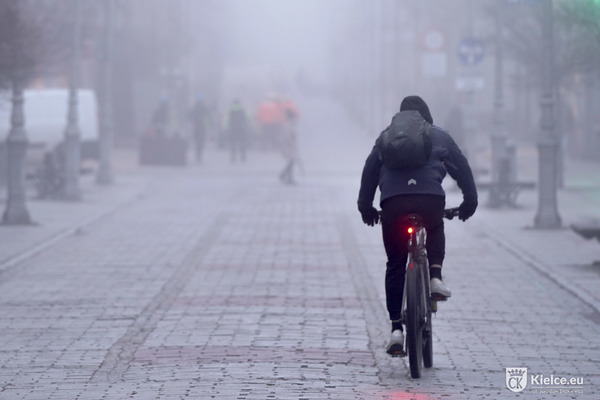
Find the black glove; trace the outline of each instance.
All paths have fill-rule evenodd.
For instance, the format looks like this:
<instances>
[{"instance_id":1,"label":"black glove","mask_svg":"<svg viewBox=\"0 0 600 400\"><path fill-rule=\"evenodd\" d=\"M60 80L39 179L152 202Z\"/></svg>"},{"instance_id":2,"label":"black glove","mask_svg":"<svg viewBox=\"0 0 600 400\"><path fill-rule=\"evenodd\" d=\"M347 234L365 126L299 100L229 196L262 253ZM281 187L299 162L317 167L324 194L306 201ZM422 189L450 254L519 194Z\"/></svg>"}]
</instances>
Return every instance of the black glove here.
<instances>
[{"instance_id":1,"label":"black glove","mask_svg":"<svg viewBox=\"0 0 600 400\"><path fill-rule=\"evenodd\" d=\"M461 221L465 221L472 216L475 212L478 204L477 200L469 200L465 199L461 204L459 207L459 218Z\"/></svg>"},{"instance_id":2,"label":"black glove","mask_svg":"<svg viewBox=\"0 0 600 400\"><path fill-rule=\"evenodd\" d=\"M379 219L379 212L373 207L371 207L364 210L361 210L361 214L363 222L369 226L373 226L378 223Z\"/></svg>"}]
</instances>

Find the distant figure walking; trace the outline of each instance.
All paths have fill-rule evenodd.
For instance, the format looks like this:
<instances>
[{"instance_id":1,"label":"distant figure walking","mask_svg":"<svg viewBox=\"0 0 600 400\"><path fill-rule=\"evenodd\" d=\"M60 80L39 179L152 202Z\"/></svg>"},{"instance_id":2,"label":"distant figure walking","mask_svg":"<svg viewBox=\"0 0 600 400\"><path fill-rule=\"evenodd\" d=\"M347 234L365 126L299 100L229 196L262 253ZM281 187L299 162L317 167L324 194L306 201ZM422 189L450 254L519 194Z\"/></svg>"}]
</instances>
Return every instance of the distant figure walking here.
<instances>
[{"instance_id":1,"label":"distant figure walking","mask_svg":"<svg viewBox=\"0 0 600 400\"><path fill-rule=\"evenodd\" d=\"M202 96L198 95L195 102L190 111L189 116L192 126L192 138L194 142L196 161L200 164L202 161L206 138L206 133L211 123L211 120L209 111L203 100Z\"/></svg>"},{"instance_id":2,"label":"distant figure walking","mask_svg":"<svg viewBox=\"0 0 600 400\"><path fill-rule=\"evenodd\" d=\"M282 131L286 122L286 118L284 109L276 94L269 94L268 97L259 104L256 116L256 120L260 129L261 140L265 149L277 149L279 140L281 140Z\"/></svg>"},{"instance_id":3,"label":"distant figure walking","mask_svg":"<svg viewBox=\"0 0 600 400\"><path fill-rule=\"evenodd\" d=\"M279 149L281 153L286 161L284 168L280 174L280 181L285 184L291 185L296 183L294 176L295 165L299 162L299 155L297 143L296 126L297 119L299 114L296 106L291 100L287 100L283 103L283 107L285 114L285 124L283 128L278 141Z\"/></svg>"},{"instance_id":4,"label":"distant figure walking","mask_svg":"<svg viewBox=\"0 0 600 400\"><path fill-rule=\"evenodd\" d=\"M247 139L249 128L249 123L246 111L239 99L234 99L227 114L226 127L228 133L231 156L231 162L234 163L239 159L242 163L246 161Z\"/></svg>"}]
</instances>

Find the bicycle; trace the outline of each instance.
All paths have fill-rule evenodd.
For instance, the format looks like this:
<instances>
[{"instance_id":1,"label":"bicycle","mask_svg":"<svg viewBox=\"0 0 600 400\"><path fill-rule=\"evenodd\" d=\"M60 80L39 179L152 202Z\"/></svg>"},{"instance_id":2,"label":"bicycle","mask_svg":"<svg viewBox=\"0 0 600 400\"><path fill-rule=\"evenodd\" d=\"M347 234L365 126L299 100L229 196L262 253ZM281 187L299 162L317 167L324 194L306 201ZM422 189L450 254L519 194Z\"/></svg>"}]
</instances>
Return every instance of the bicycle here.
<instances>
[{"instance_id":1,"label":"bicycle","mask_svg":"<svg viewBox=\"0 0 600 400\"><path fill-rule=\"evenodd\" d=\"M435 297L431 295L430 284L429 267L425 245L426 241L426 230L423 223L422 217L417 214L410 214L405 216L403 226L407 231L409 237L408 242L408 253L402 310L402 321L406 329L406 351L403 355L408 355L411 377L416 379L421 377L422 366L429 368L433 367L432 314L437 312L437 301L446 301L445 297ZM450 220L458 215L458 208L444 210L444 217Z\"/></svg>"}]
</instances>

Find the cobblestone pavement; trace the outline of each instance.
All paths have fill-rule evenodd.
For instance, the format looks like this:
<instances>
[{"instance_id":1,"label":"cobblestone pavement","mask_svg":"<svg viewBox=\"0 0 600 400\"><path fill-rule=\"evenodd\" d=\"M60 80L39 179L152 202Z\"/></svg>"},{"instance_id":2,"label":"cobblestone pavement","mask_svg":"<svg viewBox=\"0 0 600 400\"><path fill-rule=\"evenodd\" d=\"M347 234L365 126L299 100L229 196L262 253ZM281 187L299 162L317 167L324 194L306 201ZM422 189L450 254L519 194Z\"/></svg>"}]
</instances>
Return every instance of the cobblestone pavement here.
<instances>
[{"instance_id":1,"label":"cobblestone pavement","mask_svg":"<svg viewBox=\"0 0 600 400\"><path fill-rule=\"evenodd\" d=\"M420 381L409 378L406 360L387 357L383 349L389 333L383 290L384 256L379 229L363 226L355 207L362 158L368 150L361 139L347 145L358 150L333 155L327 140L320 149L311 146L318 139L306 137L304 169L296 186L282 186L275 177L283 162L271 154L252 153L247 165L228 165L226 155L213 153L205 165L182 168L140 168L126 171L114 186L100 189L90 185L83 202L72 204L32 201L30 208L35 219L45 222L36 227L0 227L0 399L390 399L598 399L600 379L600 304L598 295L600 244L582 239L567 229L544 231L530 229L535 212L535 192L522 192L519 209L491 210L482 206L472 221L447 221L447 255L445 277L454 294L434 318L434 367L425 371ZM596 212L594 199L568 190L560 193L565 221ZM520 394L507 389L505 368L526 368L534 378ZM540 376L574 378L578 387L549 385ZM449 187L448 205L459 204L458 194ZM61 219L54 215L63 206Z\"/></svg>"}]
</instances>

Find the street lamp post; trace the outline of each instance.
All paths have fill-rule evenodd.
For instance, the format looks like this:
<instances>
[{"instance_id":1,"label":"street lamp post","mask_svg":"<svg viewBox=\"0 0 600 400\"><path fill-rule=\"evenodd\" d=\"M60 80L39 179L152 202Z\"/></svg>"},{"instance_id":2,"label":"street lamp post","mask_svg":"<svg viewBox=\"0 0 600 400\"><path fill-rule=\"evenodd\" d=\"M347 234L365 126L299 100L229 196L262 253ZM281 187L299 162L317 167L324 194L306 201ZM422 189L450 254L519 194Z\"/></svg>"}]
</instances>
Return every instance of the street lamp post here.
<instances>
[{"instance_id":1,"label":"street lamp post","mask_svg":"<svg viewBox=\"0 0 600 400\"><path fill-rule=\"evenodd\" d=\"M557 204L557 168L558 142L556 137L554 116L555 112L554 88L555 84L553 80L554 66L553 19L552 0L543 0L542 7L542 23L543 45L542 69L541 126L540 135L538 141L538 175L539 179L538 200L538 208L534 223L536 228L545 229L559 228L561 224L561 219L558 213Z\"/></svg>"},{"instance_id":2,"label":"street lamp post","mask_svg":"<svg viewBox=\"0 0 600 400\"><path fill-rule=\"evenodd\" d=\"M24 225L31 224L31 219L25 203L25 161L26 149L28 142L26 132L24 128L25 122L23 107L23 92L22 81L17 77L13 83L13 90L11 120L11 128L6 141L7 145L8 174L7 191L7 203L2 222L7 225Z\"/></svg>"},{"instance_id":3,"label":"street lamp post","mask_svg":"<svg viewBox=\"0 0 600 400\"><path fill-rule=\"evenodd\" d=\"M504 84L503 69L503 46L502 42L503 10L502 4L503 0L497 0L495 20L496 55L495 58L495 90L493 120L493 127L491 135L492 164L491 169L492 182L496 184L500 181L500 168L502 161L506 156L506 144L507 138L505 126L504 101L503 84ZM489 207L498 207L503 203L499 196L499 191L494 190L490 190Z\"/></svg>"},{"instance_id":4,"label":"street lamp post","mask_svg":"<svg viewBox=\"0 0 600 400\"><path fill-rule=\"evenodd\" d=\"M100 129L99 146L99 166L96 179L97 183L107 185L113 183L113 178L111 162L111 156L113 141L112 128L111 89L111 74L110 69L112 37L112 19L111 0L104 0L104 28L102 52L101 58L100 85L101 91L100 95L99 122Z\"/></svg>"},{"instance_id":5,"label":"street lamp post","mask_svg":"<svg viewBox=\"0 0 600 400\"><path fill-rule=\"evenodd\" d=\"M64 178L65 178L62 196L65 200L77 201L81 199L81 193L79 183L80 151L80 132L78 122L78 100L77 89L78 83L79 53L78 49L79 45L80 0L75 0L75 4L71 50L71 58L68 107L67 126L65 130L64 141Z\"/></svg>"}]
</instances>

